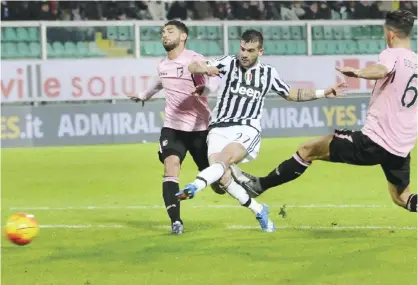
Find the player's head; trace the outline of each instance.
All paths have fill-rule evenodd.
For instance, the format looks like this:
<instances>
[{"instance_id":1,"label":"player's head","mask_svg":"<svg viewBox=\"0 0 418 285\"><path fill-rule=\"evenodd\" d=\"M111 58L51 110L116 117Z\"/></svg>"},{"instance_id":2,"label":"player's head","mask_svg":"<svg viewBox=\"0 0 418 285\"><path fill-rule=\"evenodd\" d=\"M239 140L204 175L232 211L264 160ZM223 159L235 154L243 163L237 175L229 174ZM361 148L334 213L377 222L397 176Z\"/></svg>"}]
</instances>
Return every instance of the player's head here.
<instances>
[{"instance_id":1,"label":"player's head","mask_svg":"<svg viewBox=\"0 0 418 285\"><path fill-rule=\"evenodd\" d=\"M404 10L399 10L397 11L391 11L387 13L385 22L384 26L385 34L385 38L389 47L392 47L394 41L398 39L410 39L411 34L415 18L415 17L411 12Z\"/></svg>"},{"instance_id":2,"label":"player's head","mask_svg":"<svg viewBox=\"0 0 418 285\"><path fill-rule=\"evenodd\" d=\"M180 45L184 46L187 40L188 34L188 30L187 26L183 23L179 21L175 20L170 20L172 21L167 22L162 29L161 33L161 37L162 43L166 51L168 52Z\"/></svg>"},{"instance_id":3,"label":"player's head","mask_svg":"<svg viewBox=\"0 0 418 285\"><path fill-rule=\"evenodd\" d=\"M259 56L263 55L263 38L262 34L258 31L250 29L244 32L241 37L239 55L238 57L240 65L246 68L249 68L257 62Z\"/></svg>"}]
</instances>

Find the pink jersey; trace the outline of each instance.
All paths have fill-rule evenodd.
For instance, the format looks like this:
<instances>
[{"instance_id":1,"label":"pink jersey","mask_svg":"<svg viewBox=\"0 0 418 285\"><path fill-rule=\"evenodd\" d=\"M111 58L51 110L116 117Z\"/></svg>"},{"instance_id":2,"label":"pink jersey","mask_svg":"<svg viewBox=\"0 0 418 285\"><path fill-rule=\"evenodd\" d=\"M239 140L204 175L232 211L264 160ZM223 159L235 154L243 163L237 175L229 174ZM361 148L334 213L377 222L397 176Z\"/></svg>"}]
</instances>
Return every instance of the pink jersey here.
<instances>
[{"instance_id":1,"label":"pink jersey","mask_svg":"<svg viewBox=\"0 0 418 285\"><path fill-rule=\"evenodd\" d=\"M191 95L196 85L205 84L205 77L201 75L192 75L188 70L188 65L194 61L203 61L204 57L202 55L190 50L185 49L178 57L172 60L166 58L161 61L158 66L158 72L164 91L166 99L165 116L164 127L182 131L198 131L207 130L210 117L210 109L206 97L198 97Z\"/></svg>"},{"instance_id":2,"label":"pink jersey","mask_svg":"<svg viewBox=\"0 0 418 285\"><path fill-rule=\"evenodd\" d=\"M366 122L362 130L363 133L376 143L391 153L398 156L405 157L413 149L417 136L417 55L410 50L402 48L387 48L379 56L379 64L386 66L390 73L383 79L377 80L372 94L367 115Z\"/></svg>"}]
</instances>

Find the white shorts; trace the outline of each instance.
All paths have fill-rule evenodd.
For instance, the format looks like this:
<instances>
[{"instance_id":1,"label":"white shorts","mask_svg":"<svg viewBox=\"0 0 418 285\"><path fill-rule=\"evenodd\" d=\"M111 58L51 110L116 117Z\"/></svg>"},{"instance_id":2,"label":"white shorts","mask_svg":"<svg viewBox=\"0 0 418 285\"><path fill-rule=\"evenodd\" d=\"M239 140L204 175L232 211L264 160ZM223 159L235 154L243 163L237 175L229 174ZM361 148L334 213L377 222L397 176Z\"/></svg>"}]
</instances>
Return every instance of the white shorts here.
<instances>
[{"instance_id":1,"label":"white shorts","mask_svg":"<svg viewBox=\"0 0 418 285\"><path fill-rule=\"evenodd\" d=\"M215 128L211 129L209 133L207 138L208 150L208 156L209 158L212 154L219 153L230 143L238 143L242 145L247 151L247 156L239 163L245 163L255 159L258 155L260 149L261 141L261 136L260 132L256 129L250 126L242 125L233 125L235 126Z\"/></svg>"}]
</instances>

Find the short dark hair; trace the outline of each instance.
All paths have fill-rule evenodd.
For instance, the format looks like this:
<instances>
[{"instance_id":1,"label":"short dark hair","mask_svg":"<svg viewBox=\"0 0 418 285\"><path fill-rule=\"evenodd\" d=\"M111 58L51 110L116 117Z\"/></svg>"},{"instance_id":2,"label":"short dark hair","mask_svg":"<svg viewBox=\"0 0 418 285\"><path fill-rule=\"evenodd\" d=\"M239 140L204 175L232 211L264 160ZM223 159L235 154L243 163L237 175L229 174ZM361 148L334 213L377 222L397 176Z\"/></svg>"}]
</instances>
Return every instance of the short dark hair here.
<instances>
[{"instance_id":1,"label":"short dark hair","mask_svg":"<svg viewBox=\"0 0 418 285\"><path fill-rule=\"evenodd\" d=\"M244 32L241 37L241 41L242 40L247 43L250 42L259 42L259 48L261 49L263 46L263 37L262 33L256 30L251 29L244 31Z\"/></svg>"},{"instance_id":2,"label":"short dark hair","mask_svg":"<svg viewBox=\"0 0 418 285\"><path fill-rule=\"evenodd\" d=\"M385 25L387 28L392 29L396 32L399 37L408 37L412 34L411 33L414 23L414 21L416 17L409 11L403 10L399 10L395 11L389 11L386 16Z\"/></svg>"},{"instance_id":3,"label":"short dark hair","mask_svg":"<svg viewBox=\"0 0 418 285\"><path fill-rule=\"evenodd\" d=\"M169 25L173 25L174 26L181 31L187 34L188 36L188 29L187 27L183 22L175 20L171 20L167 22L164 26L164 27Z\"/></svg>"}]
</instances>

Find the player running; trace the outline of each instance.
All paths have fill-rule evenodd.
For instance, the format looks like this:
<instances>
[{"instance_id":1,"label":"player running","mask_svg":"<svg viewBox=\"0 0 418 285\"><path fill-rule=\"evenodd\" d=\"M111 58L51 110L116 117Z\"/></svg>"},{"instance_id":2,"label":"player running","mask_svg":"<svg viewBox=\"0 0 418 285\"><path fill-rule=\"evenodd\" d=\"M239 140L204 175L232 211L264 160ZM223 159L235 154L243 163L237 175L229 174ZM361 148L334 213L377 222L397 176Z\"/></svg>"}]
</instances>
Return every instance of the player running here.
<instances>
[{"instance_id":1,"label":"player running","mask_svg":"<svg viewBox=\"0 0 418 285\"><path fill-rule=\"evenodd\" d=\"M365 125L361 131L336 130L334 134L314 139L303 144L291 158L283 162L266 177L258 178L246 173L241 172L238 168L232 167L233 175L252 197L258 196L268 189L296 179L309 167L314 160L323 160L338 163L344 163L356 165L381 165L387 180L390 194L394 203L412 212L417 212L417 195L410 192L410 153L414 146L417 136L417 56L410 48L410 38L415 18L410 11L394 11L387 14L384 26L386 40L389 47L380 53L378 63L359 70L349 67L338 69L343 75L376 81L370 101Z\"/></svg>"},{"instance_id":2,"label":"player running","mask_svg":"<svg viewBox=\"0 0 418 285\"><path fill-rule=\"evenodd\" d=\"M263 54L263 37L260 32L253 30L247 30L242 34L239 55L237 56L225 56L209 62L205 61L197 61L189 65L190 72L194 74L203 74L211 76L220 76L222 80L218 93L217 103L212 115L212 119L209 126L208 143L208 155L211 166L200 172L193 183L186 185L184 189L177 194L181 200L193 198L197 192L219 180L224 190L239 201L241 205L250 209L255 215L263 231L270 232L274 231L274 225L268 216L268 206L259 204L256 200L251 198L243 188L231 179L229 166L234 163L244 163L256 158L260 149L261 135L261 115L266 94L271 90L291 101L305 101L323 97L334 98L340 93L346 83L324 90L300 89L292 89L282 80L274 67L261 63L258 58Z\"/></svg>"},{"instance_id":3,"label":"player running","mask_svg":"<svg viewBox=\"0 0 418 285\"><path fill-rule=\"evenodd\" d=\"M206 97L200 97L192 95L197 85L206 85L205 77L201 75L192 75L188 70L188 66L191 62L205 59L202 55L190 50L185 49L188 33L188 29L185 24L179 21L168 21L162 29L162 43L168 55L158 65L159 80L146 92L138 96L128 96L137 101L146 101L162 89L164 90L166 100L164 126L161 131L159 151L158 153L160 161L164 164L164 176L162 186L163 197L167 212L171 221L173 234L181 234L183 230L183 222L180 216L180 203L175 195L179 190L178 179L182 162L189 151L199 170L202 170L209 166L207 155L207 131L210 115L210 110ZM220 194L226 193L214 185L214 191Z\"/></svg>"}]
</instances>

